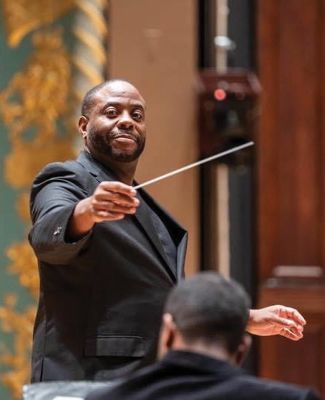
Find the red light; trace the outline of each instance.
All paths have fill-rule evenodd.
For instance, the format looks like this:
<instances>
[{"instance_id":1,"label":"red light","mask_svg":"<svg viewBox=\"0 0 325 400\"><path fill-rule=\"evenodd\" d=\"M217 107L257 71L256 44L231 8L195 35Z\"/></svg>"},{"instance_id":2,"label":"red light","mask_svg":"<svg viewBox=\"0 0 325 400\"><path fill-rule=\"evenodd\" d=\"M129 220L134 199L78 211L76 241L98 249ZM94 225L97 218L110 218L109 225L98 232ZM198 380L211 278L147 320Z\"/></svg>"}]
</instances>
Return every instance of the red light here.
<instances>
[{"instance_id":1,"label":"red light","mask_svg":"<svg viewBox=\"0 0 325 400\"><path fill-rule=\"evenodd\" d=\"M217 101L221 101L225 100L225 99L227 96L226 92L225 91L225 90L219 88L214 91L214 96Z\"/></svg>"}]
</instances>

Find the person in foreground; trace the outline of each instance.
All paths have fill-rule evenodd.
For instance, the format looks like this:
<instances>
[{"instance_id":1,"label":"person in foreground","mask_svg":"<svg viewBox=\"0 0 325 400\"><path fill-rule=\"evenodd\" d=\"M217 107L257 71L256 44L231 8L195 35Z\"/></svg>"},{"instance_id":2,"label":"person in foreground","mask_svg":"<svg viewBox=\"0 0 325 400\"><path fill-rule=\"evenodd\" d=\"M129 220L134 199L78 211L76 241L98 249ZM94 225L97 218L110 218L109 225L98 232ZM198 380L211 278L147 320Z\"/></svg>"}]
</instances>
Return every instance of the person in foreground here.
<instances>
[{"instance_id":1,"label":"person in foreground","mask_svg":"<svg viewBox=\"0 0 325 400\"><path fill-rule=\"evenodd\" d=\"M146 104L141 94L131 83L121 80L111 80L94 87L85 96L82 104L78 127L84 143L84 149L76 160L48 164L35 178L31 193L31 211L33 226L28 237L38 260L40 279L40 297L34 332L32 358L32 382L59 380L103 380L116 378L155 360L156 350L163 305L169 290L182 280L187 238L187 232L159 206L143 189L136 190L132 187L138 161L145 146L146 134ZM296 310L279 305L251 311L247 330L256 335L282 335L293 340L300 340L305 320Z\"/></svg>"},{"instance_id":2,"label":"person in foreground","mask_svg":"<svg viewBox=\"0 0 325 400\"><path fill-rule=\"evenodd\" d=\"M249 349L251 336L246 335L245 331L249 316L249 299L243 288L234 281L225 279L214 273L201 273L180 283L169 295L165 307L160 334L159 349L160 361L135 373L123 382L112 388L101 388L90 393L85 400L177 400L181 399L192 400L319 400L318 394L309 389L269 380L261 379L247 375L238 367Z\"/></svg>"}]
</instances>

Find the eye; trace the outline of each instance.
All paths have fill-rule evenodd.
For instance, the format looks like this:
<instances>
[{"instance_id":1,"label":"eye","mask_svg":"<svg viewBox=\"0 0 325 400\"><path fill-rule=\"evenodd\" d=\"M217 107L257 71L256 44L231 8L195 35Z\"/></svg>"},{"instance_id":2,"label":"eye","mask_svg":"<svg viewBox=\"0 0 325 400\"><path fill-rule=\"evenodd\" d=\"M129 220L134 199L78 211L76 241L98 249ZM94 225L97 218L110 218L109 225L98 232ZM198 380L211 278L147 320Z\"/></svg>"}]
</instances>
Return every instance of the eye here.
<instances>
[{"instance_id":1,"label":"eye","mask_svg":"<svg viewBox=\"0 0 325 400\"><path fill-rule=\"evenodd\" d=\"M144 113L140 110L136 110L132 113L132 117L135 121L140 122L144 120Z\"/></svg>"},{"instance_id":2,"label":"eye","mask_svg":"<svg viewBox=\"0 0 325 400\"><path fill-rule=\"evenodd\" d=\"M116 108L114 107L110 107L105 110L105 114L110 118L115 118L118 114L118 112Z\"/></svg>"}]
</instances>

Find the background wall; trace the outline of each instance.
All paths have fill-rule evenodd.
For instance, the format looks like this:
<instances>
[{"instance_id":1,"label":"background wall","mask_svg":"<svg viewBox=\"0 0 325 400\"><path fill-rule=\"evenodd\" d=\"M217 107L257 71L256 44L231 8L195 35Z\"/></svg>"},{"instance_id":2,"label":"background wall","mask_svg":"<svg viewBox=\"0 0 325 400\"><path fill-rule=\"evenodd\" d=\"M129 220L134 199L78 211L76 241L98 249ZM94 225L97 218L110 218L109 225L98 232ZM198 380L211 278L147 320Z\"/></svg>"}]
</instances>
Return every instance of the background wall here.
<instances>
[{"instance_id":1,"label":"background wall","mask_svg":"<svg viewBox=\"0 0 325 400\"><path fill-rule=\"evenodd\" d=\"M141 182L182 166L197 159L196 99L197 29L196 0L111 0L109 13L110 35L108 44L110 56L108 71L109 77L128 79L139 88L147 102L147 130L148 134L146 151L139 165L137 177ZM148 191L189 231L190 236L186 267L189 274L198 268L198 193L197 170L191 170L187 172L148 187Z\"/></svg>"},{"instance_id":2,"label":"background wall","mask_svg":"<svg viewBox=\"0 0 325 400\"><path fill-rule=\"evenodd\" d=\"M324 396L325 392L325 271L324 241L325 223L324 158L325 152L324 109L325 87L324 83L325 41L325 5L323 1L296 0L258 1L258 70L263 89L261 103L257 149L258 163L258 252L260 304L281 303L299 309L308 321L303 339L296 344L279 337L261 339L260 364L260 373L267 377L316 387Z\"/></svg>"}]
</instances>

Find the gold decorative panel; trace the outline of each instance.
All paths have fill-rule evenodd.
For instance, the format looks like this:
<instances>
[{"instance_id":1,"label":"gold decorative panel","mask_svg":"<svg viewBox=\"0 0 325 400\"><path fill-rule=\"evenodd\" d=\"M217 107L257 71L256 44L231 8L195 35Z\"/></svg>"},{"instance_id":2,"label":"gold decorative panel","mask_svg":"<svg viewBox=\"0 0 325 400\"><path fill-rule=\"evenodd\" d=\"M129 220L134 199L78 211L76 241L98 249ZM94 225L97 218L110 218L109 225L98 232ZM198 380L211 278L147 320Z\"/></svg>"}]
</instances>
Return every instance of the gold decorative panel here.
<instances>
[{"instance_id":1,"label":"gold decorative panel","mask_svg":"<svg viewBox=\"0 0 325 400\"><path fill-rule=\"evenodd\" d=\"M4 17L5 21L8 40L8 44L12 47L16 47L24 37L26 35L34 30L52 23L61 16L74 7L76 0L2 0L3 4Z\"/></svg>"},{"instance_id":2,"label":"gold decorative panel","mask_svg":"<svg viewBox=\"0 0 325 400\"><path fill-rule=\"evenodd\" d=\"M14 399L21 399L21 394L22 384L28 382L30 373L29 352L30 354L30 340L27 338L31 338L32 334L33 323L35 315L35 306L31 305L26 307L26 309L22 312L18 312L16 309L16 297L12 295L8 295L5 300L4 306L0 308L0 319L2 322L3 331L10 333L14 332L14 340L13 353L5 349L1 349L0 362L10 368L10 371L2 374L1 379L4 384L9 388L12 394Z\"/></svg>"},{"instance_id":3,"label":"gold decorative panel","mask_svg":"<svg viewBox=\"0 0 325 400\"><path fill-rule=\"evenodd\" d=\"M27 231L29 227L29 190L34 177L43 166L50 162L74 158L74 146L76 138L76 127L71 121L75 118L76 102L76 93L83 93L93 85L103 80L103 72L107 61L104 43L107 33L105 19L103 13L107 0L2 0L7 36L7 44L12 47L17 46L26 35L30 34L32 50L19 71L13 75L5 88L0 93L0 118L7 128L10 149L4 160L4 179L16 195L15 210ZM34 301L22 310L16 295L7 294L0 309L0 329L13 337L13 349L6 349L0 346L0 363L7 368L8 372L0 374L0 381L11 390L13 398L20 399L22 385L29 382L31 342L33 325L36 308ZM36 300L38 295L39 285L36 259L26 239L20 242L13 242L6 251L9 262L7 269L10 274L15 275L21 286ZM53 23L74 8L74 23L72 29L75 41L73 54L66 48L63 28L55 28Z\"/></svg>"},{"instance_id":4,"label":"gold decorative panel","mask_svg":"<svg viewBox=\"0 0 325 400\"><path fill-rule=\"evenodd\" d=\"M68 159L73 156L71 136L76 133L67 125L74 106L71 100L71 62L63 40L63 30L49 27L33 33L31 38L33 49L22 69L13 76L6 88L0 92L0 117L7 127L10 150L5 159L4 166L4 178L13 190L17 191L16 209L24 224L29 220L28 201L29 188L36 173L49 161ZM0 319L2 330L13 336L13 349L0 349L0 361L8 371L1 374L0 378L3 384L8 387L14 398L20 399L22 384L29 382L31 343L33 324L36 309L34 302L23 309L19 308L15 295L9 294L0 308ZM38 27L47 24L71 8L72 1L5 1L4 8L8 32L8 41L10 45L17 44L23 35ZM20 284L36 299L39 285L36 259L26 239L20 242L12 243L7 250L7 256L11 262L8 268L9 273L16 275ZM58 120L66 122L68 133L63 136L58 136Z\"/></svg>"},{"instance_id":5,"label":"gold decorative panel","mask_svg":"<svg viewBox=\"0 0 325 400\"><path fill-rule=\"evenodd\" d=\"M52 139L56 134L56 122L57 118L68 114L67 105L69 104L68 99L71 69L68 55L64 47L61 30L50 30L33 34L32 41L34 45L34 51L28 60L23 71L19 72L15 75L6 89L0 94L1 112L1 116L3 120L10 129L10 139L14 147L25 142L23 135L27 129L36 128L37 131L32 140L27 140L36 145L41 145L47 140Z\"/></svg>"}]
</instances>

